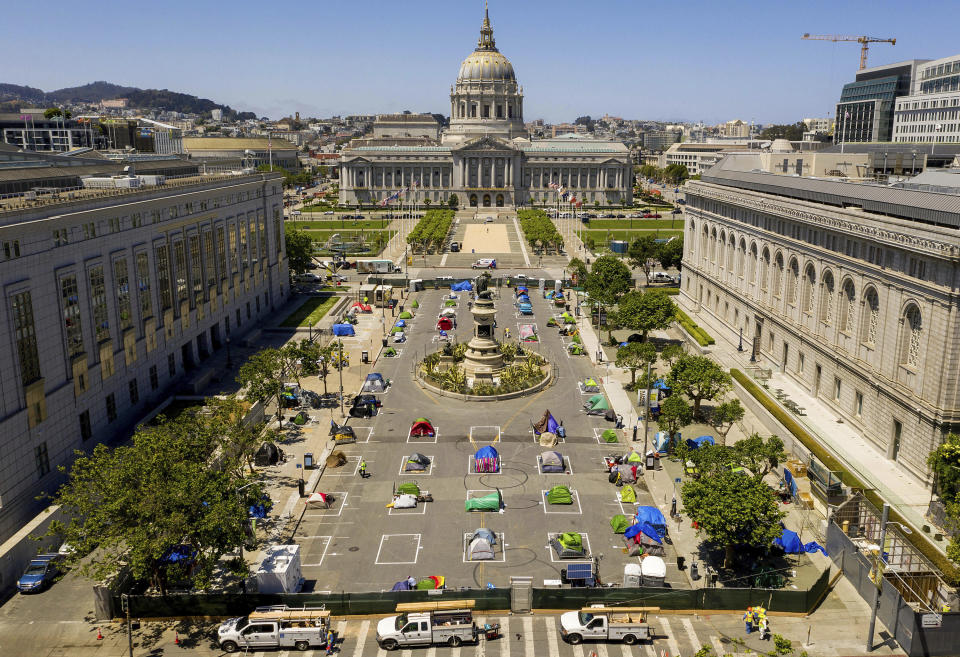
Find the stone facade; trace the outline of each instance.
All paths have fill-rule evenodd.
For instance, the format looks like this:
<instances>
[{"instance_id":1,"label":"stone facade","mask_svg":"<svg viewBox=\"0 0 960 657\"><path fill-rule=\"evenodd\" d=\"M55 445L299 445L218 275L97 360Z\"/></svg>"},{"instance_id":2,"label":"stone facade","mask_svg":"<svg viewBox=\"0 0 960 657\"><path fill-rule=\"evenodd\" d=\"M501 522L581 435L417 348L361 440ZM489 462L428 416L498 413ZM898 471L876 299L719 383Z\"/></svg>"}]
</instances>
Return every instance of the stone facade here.
<instances>
[{"instance_id":1,"label":"stone facade","mask_svg":"<svg viewBox=\"0 0 960 657\"><path fill-rule=\"evenodd\" d=\"M0 341L5 355L0 361L0 543L45 505L34 498L42 491L52 492L63 479L57 468L71 463L75 450L91 450L96 444L128 435L132 425L191 376L203 376L205 360L231 336L236 339L286 301L288 274L283 238L281 177L276 173L239 176L194 176L170 184L108 195L98 192L79 193L76 198L24 209L0 205L0 279L4 292L0 310Z\"/></svg>"},{"instance_id":2,"label":"stone facade","mask_svg":"<svg viewBox=\"0 0 960 657\"><path fill-rule=\"evenodd\" d=\"M764 367L776 366L830 406L890 458L920 478L929 481L926 459L945 433L960 427L960 326L956 293L960 284L960 244L956 230L878 214L727 185L707 178L685 185L687 203L681 302L697 311L710 313L736 336L741 328L748 349L751 342Z\"/></svg>"}]
</instances>

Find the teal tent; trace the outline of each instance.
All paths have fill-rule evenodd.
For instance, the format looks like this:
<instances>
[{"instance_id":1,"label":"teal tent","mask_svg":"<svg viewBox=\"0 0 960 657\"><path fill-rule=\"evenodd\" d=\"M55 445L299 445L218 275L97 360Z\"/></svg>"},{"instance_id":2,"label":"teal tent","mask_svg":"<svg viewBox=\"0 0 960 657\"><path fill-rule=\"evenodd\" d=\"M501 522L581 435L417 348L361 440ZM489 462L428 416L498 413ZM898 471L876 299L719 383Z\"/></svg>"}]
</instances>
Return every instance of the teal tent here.
<instances>
[{"instance_id":1,"label":"teal tent","mask_svg":"<svg viewBox=\"0 0 960 657\"><path fill-rule=\"evenodd\" d=\"M498 489L490 494L479 497L466 500L465 507L465 511L499 511L502 506L502 497Z\"/></svg>"}]
</instances>

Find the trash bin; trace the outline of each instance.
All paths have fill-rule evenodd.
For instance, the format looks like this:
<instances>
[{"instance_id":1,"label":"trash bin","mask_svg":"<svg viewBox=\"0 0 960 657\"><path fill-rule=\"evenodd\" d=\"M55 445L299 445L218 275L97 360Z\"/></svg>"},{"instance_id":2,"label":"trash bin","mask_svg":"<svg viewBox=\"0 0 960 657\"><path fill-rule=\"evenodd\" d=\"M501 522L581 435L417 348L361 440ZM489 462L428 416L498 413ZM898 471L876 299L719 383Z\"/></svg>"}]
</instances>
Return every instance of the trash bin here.
<instances>
[{"instance_id":1,"label":"trash bin","mask_svg":"<svg viewBox=\"0 0 960 657\"><path fill-rule=\"evenodd\" d=\"M565 305L565 309L568 313L570 310L570 305L571 304L567 303Z\"/></svg>"},{"instance_id":2,"label":"trash bin","mask_svg":"<svg viewBox=\"0 0 960 657\"><path fill-rule=\"evenodd\" d=\"M700 576L697 562L693 561L690 568L690 573L692 581L696 581L700 579Z\"/></svg>"},{"instance_id":3,"label":"trash bin","mask_svg":"<svg viewBox=\"0 0 960 657\"><path fill-rule=\"evenodd\" d=\"M388 338L383 338L382 341L382 347L386 348L388 345Z\"/></svg>"},{"instance_id":4,"label":"trash bin","mask_svg":"<svg viewBox=\"0 0 960 657\"><path fill-rule=\"evenodd\" d=\"M685 567L685 557L683 556L679 556L679 554L676 558L677 568L682 571Z\"/></svg>"},{"instance_id":5,"label":"trash bin","mask_svg":"<svg viewBox=\"0 0 960 657\"><path fill-rule=\"evenodd\" d=\"M365 364L369 362L369 355L368 351L362 351L361 354L361 362Z\"/></svg>"},{"instance_id":6,"label":"trash bin","mask_svg":"<svg viewBox=\"0 0 960 657\"><path fill-rule=\"evenodd\" d=\"M314 469L313 453L305 453L303 459L304 469Z\"/></svg>"},{"instance_id":7,"label":"trash bin","mask_svg":"<svg viewBox=\"0 0 960 657\"><path fill-rule=\"evenodd\" d=\"M648 471L655 469L655 458L653 453L646 454L646 468Z\"/></svg>"},{"instance_id":8,"label":"trash bin","mask_svg":"<svg viewBox=\"0 0 960 657\"><path fill-rule=\"evenodd\" d=\"M302 478L298 480L298 485L299 497L302 498L304 497L305 487L305 483L303 479Z\"/></svg>"}]
</instances>

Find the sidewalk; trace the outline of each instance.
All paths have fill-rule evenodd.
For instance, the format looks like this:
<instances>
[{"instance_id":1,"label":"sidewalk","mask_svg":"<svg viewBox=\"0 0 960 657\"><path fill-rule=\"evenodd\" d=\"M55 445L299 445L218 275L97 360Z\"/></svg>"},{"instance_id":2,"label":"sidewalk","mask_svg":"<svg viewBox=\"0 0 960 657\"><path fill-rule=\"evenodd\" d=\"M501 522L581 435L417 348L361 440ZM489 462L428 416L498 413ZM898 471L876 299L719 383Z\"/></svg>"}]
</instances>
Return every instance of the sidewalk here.
<instances>
[{"instance_id":1,"label":"sidewalk","mask_svg":"<svg viewBox=\"0 0 960 657\"><path fill-rule=\"evenodd\" d=\"M820 444L843 464L849 471L875 490L911 524L917 533L929 522L924 518L931 496L930 489L921 481L889 459L851 425L839 422L840 417L837 412L780 370L778 365L762 355L756 364L749 363L749 351L737 352L739 336L704 310L696 314L690 307L683 309L715 339L717 343L708 349L708 355L726 368L738 368L744 371L751 365L764 367L773 371L768 387L782 389L788 397L806 410L806 416L791 416L817 438ZM929 542L945 554L946 541L936 542Z\"/></svg>"}]
</instances>

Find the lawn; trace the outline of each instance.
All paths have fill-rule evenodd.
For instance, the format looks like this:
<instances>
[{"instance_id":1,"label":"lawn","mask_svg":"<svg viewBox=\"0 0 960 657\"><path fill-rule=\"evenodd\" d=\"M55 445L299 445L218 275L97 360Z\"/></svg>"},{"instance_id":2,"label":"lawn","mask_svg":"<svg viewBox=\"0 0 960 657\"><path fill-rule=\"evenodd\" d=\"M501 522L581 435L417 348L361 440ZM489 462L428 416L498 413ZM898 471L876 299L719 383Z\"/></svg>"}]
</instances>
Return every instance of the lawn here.
<instances>
[{"instance_id":1,"label":"lawn","mask_svg":"<svg viewBox=\"0 0 960 657\"><path fill-rule=\"evenodd\" d=\"M678 216L672 220L666 216L660 219L615 219L591 220L583 226L589 230L606 229L613 229L617 230L628 229L682 229L684 225L682 217Z\"/></svg>"},{"instance_id":2,"label":"lawn","mask_svg":"<svg viewBox=\"0 0 960 657\"><path fill-rule=\"evenodd\" d=\"M288 220L287 225L295 228L308 230L313 229L327 230L362 229L384 229L390 224L390 220L381 219L369 220L343 220L332 217L324 220L319 220L315 219L307 221Z\"/></svg>"},{"instance_id":3,"label":"lawn","mask_svg":"<svg viewBox=\"0 0 960 657\"><path fill-rule=\"evenodd\" d=\"M282 327L294 328L316 324L335 304L339 297L334 294L330 294L309 298L296 310L289 315L281 324Z\"/></svg>"},{"instance_id":4,"label":"lawn","mask_svg":"<svg viewBox=\"0 0 960 657\"><path fill-rule=\"evenodd\" d=\"M671 230L668 228L657 230L589 230L583 231L584 240L588 237L592 237L597 245L606 245L609 240L623 240L630 241L647 234L651 234L655 237L664 239L672 237L679 237L683 235L683 230Z\"/></svg>"}]
</instances>

